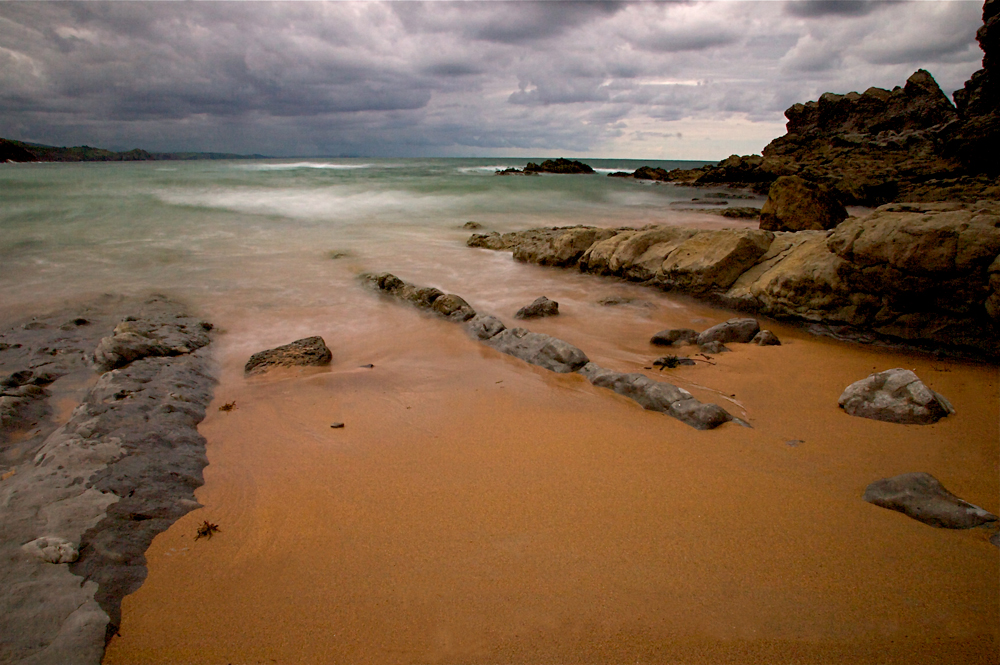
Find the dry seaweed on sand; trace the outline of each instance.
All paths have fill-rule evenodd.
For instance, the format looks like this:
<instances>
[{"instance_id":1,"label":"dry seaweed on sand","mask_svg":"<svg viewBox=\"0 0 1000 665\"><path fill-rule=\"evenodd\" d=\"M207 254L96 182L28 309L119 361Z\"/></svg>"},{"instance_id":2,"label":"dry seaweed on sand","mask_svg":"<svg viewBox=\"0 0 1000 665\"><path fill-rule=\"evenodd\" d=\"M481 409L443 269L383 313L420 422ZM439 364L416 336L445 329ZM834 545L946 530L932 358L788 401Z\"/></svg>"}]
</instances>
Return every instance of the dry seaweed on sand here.
<instances>
[{"instance_id":1,"label":"dry seaweed on sand","mask_svg":"<svg viewBox=\"0 0 1000 665\"><path fill-rule=\"evenodd\" d=\"M236 401L234 401L225 403L219 407L219 411L230 412L236 409Z\"/></svg>"},{"instance_id":2,"label":"dry seaweed on sand","mask_svg":"<svg viewBox=\"0 0 1000 665\"><path fill-rule=\"evenodd\" d=\"M213 534L220 531L218 524L211 523L206 520L198 527L195 541L203 537L211 538Z\"/></svg>"}]
</instances>

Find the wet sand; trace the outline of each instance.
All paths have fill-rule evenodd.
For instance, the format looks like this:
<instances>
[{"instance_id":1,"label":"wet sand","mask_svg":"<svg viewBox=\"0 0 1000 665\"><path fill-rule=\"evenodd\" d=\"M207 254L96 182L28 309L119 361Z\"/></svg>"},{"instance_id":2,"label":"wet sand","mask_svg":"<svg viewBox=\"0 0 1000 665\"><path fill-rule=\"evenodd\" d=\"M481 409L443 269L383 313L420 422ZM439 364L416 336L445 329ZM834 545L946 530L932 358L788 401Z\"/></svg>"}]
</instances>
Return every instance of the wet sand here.
<instances>
[{"instance_id":1,"label":"wet sand","mask_svg":"<svg viewBox=\"0 0 1000 665\"><path fill-rule=\"evenodd\" d=\"M214 312L221 382L203 425L209 461L197 509L156 538L147 554L149 576L139 591L124 600L121 633L110 641L104 663L795 663L996 662L1000 639L1000 554L983 531L938 530L860 500L868 482L909 471L928 471L956 494L997 514L1000 491L1000 392L997 367L909 355L816 338L794 328L768 323L785 344L779 347L736 346L717 363L648 374L688 388L703 401L715 401L754 425L701 432L572 376L537 369L468 339L461 328L345 285L347 308L274 308L250 315L234 306ZM602 278L512 264L509 256L462 249L482 270L400 272L403 278L448 289L513 324L513 311L542 293L563 303L561 316L527 325L575 343L600 365L623 371L640 370L664 351L648 344L649 335L665 327L706 328L732 313ZM931 426L902 426L849 417L837 408L838 395L850 382L891 367L908 367L953 403L958 413ZM329 369L289 370L245 381L241 368L250 353L309 334L322 334L335 354ZM592 304L607 294L634 297L638 302L613 308ZM214 538L193 540L204 519L221 526ZM490 265L502 266L506 279L499 288ZM222 413L216 407L234 400L237 409Z\"/></svg>"}]
</instances>

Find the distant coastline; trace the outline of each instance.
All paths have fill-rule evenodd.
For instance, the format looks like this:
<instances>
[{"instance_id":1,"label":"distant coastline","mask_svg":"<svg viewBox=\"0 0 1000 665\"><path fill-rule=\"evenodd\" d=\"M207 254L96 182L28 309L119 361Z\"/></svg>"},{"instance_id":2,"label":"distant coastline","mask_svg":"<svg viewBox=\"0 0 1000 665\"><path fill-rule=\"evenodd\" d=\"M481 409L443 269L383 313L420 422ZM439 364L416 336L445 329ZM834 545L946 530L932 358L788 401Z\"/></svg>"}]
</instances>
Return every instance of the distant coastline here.
<instances>
[{"instance_id":1,"label":"distant coastline","mask_svg":"<svg viewBox=\"0 0 1000 665\"><path fill-rule=\"evenodd\" d=\"M88 146L58 147L19 141L0 137L0 162L98 162L123 161L213 160L226 159L262 159L268 156L257 154L249 155L209 152L151 152L140 149L119 152Z\"/></svg>"}]
</instances>

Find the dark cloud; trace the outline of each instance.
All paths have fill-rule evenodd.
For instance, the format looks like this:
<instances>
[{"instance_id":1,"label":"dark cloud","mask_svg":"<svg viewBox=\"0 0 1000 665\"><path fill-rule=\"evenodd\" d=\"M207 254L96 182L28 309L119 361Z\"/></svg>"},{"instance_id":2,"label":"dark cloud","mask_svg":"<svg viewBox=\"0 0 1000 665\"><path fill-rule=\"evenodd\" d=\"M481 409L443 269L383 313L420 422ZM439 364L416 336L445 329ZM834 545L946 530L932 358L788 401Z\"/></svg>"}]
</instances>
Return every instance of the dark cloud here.
<instances>
[{"instance_id":1,"label":"dark cloud","mask_svg":"<svg viewBox=\"0 0 1000 665\"><path fill-rule=\"evenodd\" d=\"M795 0L785 4L786 11L791 15L806 18L819 18L832 15L843 16L865 16L892 2L892 0Z\"/></svg>"}]
</instances>

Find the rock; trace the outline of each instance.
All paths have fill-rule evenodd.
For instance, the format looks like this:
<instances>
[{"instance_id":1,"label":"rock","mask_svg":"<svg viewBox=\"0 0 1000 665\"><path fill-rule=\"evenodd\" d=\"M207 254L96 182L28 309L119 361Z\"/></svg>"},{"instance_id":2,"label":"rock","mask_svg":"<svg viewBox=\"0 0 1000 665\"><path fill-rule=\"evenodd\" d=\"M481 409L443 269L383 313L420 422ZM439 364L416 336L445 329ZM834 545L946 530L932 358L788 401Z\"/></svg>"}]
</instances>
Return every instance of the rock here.
<instances>
[{"instance_id":1,"label":"rock","mask_svg":"<svg viewBox=\"0 0 1000 665\"><path fill-rule=\"evenodd\" d=\"M959 498L944 488L940 482L930 474L919 472L904 474L874 482L867 487L862 498L866 501L878 506L901 512L912 518L935 527L954 529L966 529L997 522L998 517Z\"/></svg>"},{"instance_id":2,"label":"rock","mask_svg":"<svg viewBox=\"0 0 1000 665\"><path fill-rule=\"evenodd\" d=\"M774 333L769 330L761 330L752 338L751 343L761 346L781 345L779 338Z\"/></svg>"},{"instance_id":3,"label":"rock","mask_svg":"<svg viewBox=\"0 0 1000 665\"><path fill-rule=\"evenodd\" d=\"M759 258L766 253L774 237L771 232L748 229L728 229L716 231L701 231L686 239L665 257L655 275L656 283L664 288L679 289L696 294L727 290L740 275L755 265Z\"/></svg>"},{"instance_id":4,"label":"rock","mask_svg":"<svg viewBox=\"0 0 1000 665\"><path fill-rule=\"evenodd\" d=\"M696 331L689 329L666 329L654 334L649 342L654 345L666 346L688 344L693 344L699 335Z\"/></svg>"},{"instance_id":5,"label":"rock","mask_svg":"<svg viewBox=\"0 0 1000 665\"><path fill-rule=\"evenodd\" d=\"M331 428L337 429L341 429L345 427L345 423L341 422L335 422L330 425Z\"/></svg>"},{"instance_id":6,"label":"rock","mask_svg":"<svg viewBox=\"0 0 1000 665\"><path fill-rule=\"evenodd\" d=\"M568 373L577 371L589 361L586 355L578 348L564 341L544 334L534 333L522 328L504 329L483 342L505 354L511 355L527 362L558 373Z\"/></svg>"},{"instance_id":7,"label":"rock","mask_svg":"<svg viewBox=\"0 0 1000 665\"><path fill-rule=\"evenodd\" d=\"M713 326L699 334L696 341L700 347L711 342L730 343L749 343L760 330L758 322L751 318L734 318Z\"/></svg>"},{"instance_id":8,"label":"rock","mask_svg":"<svg viewBox=\"0 0 1000 665\"><path fill-rule=\"evenodd\" d=\"M432 301L431 308L432 310L444 317L459 322L463 322L473 318L476 314L475 310L462 298L453 294L443 294Z\"/></svg>"},{"instance_id":9,"label":"rock","mask_svg":"<svg viewBox=\"0 0 1000 665\"><path fill-rule=\"evenodd\" d=\"M623 178L629 178L634 177L632 173L620 171L608 173L608 177Z\"/></svg>"},{"instance_id":10,"label":"rock","mask_svg":"<svg viewBox=\"0 0 1000 665\"><path fill-rule=\"evenodd\" d=\"M387 295L410 302L420 308L428 310L444 318L457 322L462 322L472 319L476 314L475 310L462 298L454 294L446 294L435 287L421 287L405 282L391 273L366 273L358 276L360 280L366 285Z\"/></svg>"},{"instance_id":11,"label":"rock","mask_svg":"<svg viewBox=\"0 0 1000 665\"><path fill-rule=\"evenodd\" d=\"M576 264L589 247L596 242L612 236L615 232L609 229L601 229L580 226L576 227L550 229L534 234L522 234L513 241L513 256L515 260L546 266L563 267Z\"/></svg>"},{"instance_id":12,"label":"rock","mask_svg":"<svg viewBox=\"0 0 1000 665\"><path fill-rule=\"evenodd\" d=\"M102 339L93 354L93 362L100 371L108 371L125 366L134 361L145 357L175 356L187 354L207 345L210 341L209 332L211 325L186 315L177 315L177 305L171 305L164 311L160 311L168 301L158 296L146 301L135 315L128 317L116 326L112 335Z\"/></svg>"},{"instance_id":13,"label":"rock","mask_svg":"<svg viewBox=\"0 0 1000 665\"><path fill-rule=\"evenodd\" d=\"M532 162L528 162L524 169L524 173L543 173L566 174L593 174L594 170L588 165L578 161L560 158L555 160L545 160L539 165Z\"/></svg>"},{"instance_id":14,"label":"rock","mask_svg":"<svg viewBox=\"0 0 1000 665\"><path fill-rule=\"evenodd\" d=\"M513 167L509 167L502 170L495 170L495 175L506 176L512 175L523 176L535 176L539 175L538 172L528 171L521 170Z\"/></svg>"},{"instance_id":15,"label":"rock","mask_svg":"<svg viewBox=\"0 0 1000 665\"><path fill-rule=\"evenodd\" d=\"M660 367L661 372L663 368L673 368L679 366L695 366L697 363L693 360L694 359L674 356L666 356L655 359L652 363L653 366Z\"/></svg>"},{"instance_id":16,"label":"rock","mask_svg":"<svg viewBox=\"0 0 1000 665\"><path fill-rule=\"evenodd\" d=\"M474 221L469 221L464 224L462 228L468 230L477 230L483 228L482 224Z\"/></svg>"},{"instance_id":17,"label":"rock","mask_svg":"<svg viewBox=\"0 0 1000 665\"><path fill-rule=\"evenodd\" d=\"M645 180L664 181L669 180L668 172L664 169L655 167L644 166L635 170L635 172L631 175L636 179Z\"/></svg>"},{"instance_id":18,"label":"rock","mask_svg":"<svg viewBox=\"0 0 1000 665\"><path fill-rule=\"evenodd\" d=\"M707 354L716 354L728 352L732 351L721 342L717 341L710 341L699 345L700 351Z\"/></svg>"},{"instance_id":19,"label":"rock","mask_svg":"<svg viewBox=\"0 0 1000 665\"><path fill-rule=\"evenodd\" d=\"M661 226L643 230L615 234L609 240L619 235L623 235L621 242L615 244L613 253L608 257L605 272L616 275L632 281L646 281L652 279L662 268L664 260L684 242L697 233L693 230L675 227ZM596 266L600 263L596 252L591 254L590 262Z\"/></svg>"},{"instance_id":20,"label":"rock","mask_svg":"<svg viewBox=\"0 0 1000 665\"><path fill-rule=\"evenodd\" d=\"M21 546L23 551L43 561L54 564L71 563L76 561L79 557L78 549L73 543L63 538L51 537L40 537Z\"/></svg>"},{"instance_id":21,"label":"rock","mask_svg":"<svg viewBox=\"0 0 1000 665\"><path fill-rule=\"evenodd\" d=\"M275 367L310 366L321 366L328 365L332 359L332 354L320 335L294 341L291 343L253 354L246 364L244 371L247 376L263 373Z\"/></svg>"},{"instance_id":22,"label":"rock","mask_svg":"<svg viewBox=\"0 0 1000 665\"><path fill-rule=\"evenodd\" d=\"M849 216L846 209L826 188L808 181L798 176L781 176L770 187L767 200L760 211L760 229L774 231L825 230L832 229Z\"/></svg>"},{"instance_id":23,"label":"rock","mask_svg":"<svg viewBox=\"0 0 1000 665\"><path fill-rule=\"evenodd\" d=\"M639 403L643 408L667 414L697 429L713 429L726 422L734 420L732 416L718 405L701 403L687 391L668 383L654 381L640 373L621 373L603 368L589 361L578 371L594 385L612 390Z\"/></svg>"},{"instance_id":24,"label":"rock","mask_svg":"<svg viewBox=\"0 0 1000 665\"><path fill-rule=\"evenodd\" d=\"M510 249L510 238L503 236L495 231L483 234L474 234L468 239L466 244L470 247L481 248L499 251Z\"/></svg>"},{"instance_id":25,"label":"rock","mask_svg":"<svg viewBox=\"0 0 1000 665\"><path fill-rule=\"evenodd\" d=\"M759 219L762 210L759 208L744 206L736 206L723 209L717 212L725 218L743 219Z\"/></svg>"},{"instance_id":26,"label":"rock","mask_svg":"<svg viewBox=\"0 0 1000 665\"><path fill-rule=\"evenodd\" d=\"M466 329L471 336L479 340L487 340L506 329L505 324L495 316L486 314L478 314L466 322Z\"/></svg>"},{"instance_id":27,"label":"rock","mask_svg":"<svg viewBox=\"0 0 1000 665\"><path fill-rule=\"evenodd\" d=\"M523 320L524 319L536 318L559 315L559 306L557 302L551 300L544 296L541 296L533 301L530 305L520 308L515 315L515 318Z\"/></svg>"},{"instance_id":28,"label":"rock","mask_svg":"<svg viewBox=\"0 0 1000 665\"><path fill-rule=\"evenodd\" d=\"M930 424L954 412L953 408L943 396L931 390L910 370L896 368L874 374L847 387L839 399L839 405L850 415L888 422L906 424Z\"/></svg>"}]
</instances>

